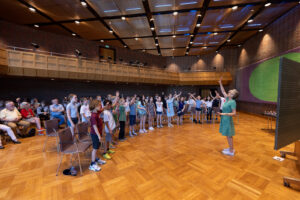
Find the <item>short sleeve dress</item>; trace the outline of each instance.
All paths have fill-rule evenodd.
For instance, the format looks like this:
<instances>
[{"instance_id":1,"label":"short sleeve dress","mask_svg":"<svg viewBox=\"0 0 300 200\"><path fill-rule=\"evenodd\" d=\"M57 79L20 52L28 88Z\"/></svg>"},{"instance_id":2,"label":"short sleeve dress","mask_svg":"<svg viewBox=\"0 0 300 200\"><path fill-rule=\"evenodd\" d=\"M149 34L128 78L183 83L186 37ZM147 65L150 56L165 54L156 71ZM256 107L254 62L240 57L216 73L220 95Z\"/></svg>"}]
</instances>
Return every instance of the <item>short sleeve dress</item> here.
<instances>
[{"instance_id":1,"label":"short sleeve dress","mask_svg":"<svg viewBox=\"0 0 300 200\"><path fill-rule=\"evenodd\" d=\"M168 99L167 102L168 106L167 113L167 117L173 117L174 115L174 103L173 105L174 98L170 98L172 99Z\"/></svg>"},{"instance_id":2,"label":"short sleeve dress","mask_svg":"<svg viewBox=\"0 0 300 200\"><path fill-rule=\"evenodd\" d=\"M224 136L234 136L235 134L234 124L233 121L232 116L222 115L221 114L221 119L219 131ZM227 98L226 97L226 101L223 106L222 113L231 113L233 109L234 111L236 108L236 101L234 100L230 100Z\"/></svg>"}]
</instances>

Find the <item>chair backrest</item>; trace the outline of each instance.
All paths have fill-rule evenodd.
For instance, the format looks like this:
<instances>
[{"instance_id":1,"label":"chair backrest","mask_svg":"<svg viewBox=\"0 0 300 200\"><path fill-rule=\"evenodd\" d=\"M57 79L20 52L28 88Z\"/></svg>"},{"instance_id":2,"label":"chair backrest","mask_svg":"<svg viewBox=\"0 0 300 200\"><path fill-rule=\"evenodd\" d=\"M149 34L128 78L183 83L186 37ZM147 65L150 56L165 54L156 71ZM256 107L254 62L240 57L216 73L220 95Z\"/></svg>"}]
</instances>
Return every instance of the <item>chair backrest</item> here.
<instances>
[{"instance_id":1,"label":"chair backrest","mask_svg":"<svg viewBox=\"0 0 300 200\"><path fill-rule=\"evenodd\" d=\"M88 130L89 126L88 123L87 123L81 122L83 123L79 123L76 125L78 137L79 141L80 140L85 136L88 135Z\"/></svg>"},{"instance_id":2,"label":"chair backrest","mask_svg":"<svg viewBox=\"0 0 300 200\"><path fill-rule=\"evenodd\" d=\"M59 120L57 119L51 119L53 120L48 120L44 121L44 125L46 130L46 134L49 135L55 131L53 130L57 131L59 128L59 124L58 126L59 122L58 124Z\"/></svg>"},{"instance_id":3,"label":"chair backrest","mask_svg":"<svg viewBox=\"0 0 300 200\"><path fill-rule=\"evenodd\" d=\"M70 146L74 144L74 142L71 130L69 129L71 128L64 128L66 129L59 130L58 133L60 149L61 152L63 152Z\"/></svg>"}]
</instances>

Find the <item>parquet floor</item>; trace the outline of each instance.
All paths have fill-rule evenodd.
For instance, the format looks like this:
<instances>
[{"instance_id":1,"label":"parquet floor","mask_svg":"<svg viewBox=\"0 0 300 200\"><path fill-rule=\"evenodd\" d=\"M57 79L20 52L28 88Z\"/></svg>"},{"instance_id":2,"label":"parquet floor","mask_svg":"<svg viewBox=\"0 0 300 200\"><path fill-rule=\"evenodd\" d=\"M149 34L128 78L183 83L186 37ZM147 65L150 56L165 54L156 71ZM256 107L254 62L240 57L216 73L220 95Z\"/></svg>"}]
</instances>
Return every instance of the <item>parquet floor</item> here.
<instances>
[{"instance_id":1,"label":"parquet floor","mask_svg":"<svg viewBox=\"0 0 300 200\"><path fill-rule=\"evenodd\" d=\"M58 155L55 151L54 140L48 143L48 153L41 153L45 136L36 136L32 138L22 139L22 145L7 144L6 149L0 151L0 199L23 199L46 200L105 199L129 200L134 199L197 199L220 199L224 200L245 199L300 200L300 192L282 186L282 177L286 175L294 177L299 177L294 160L290 159L280 162L271 158L280 153L273 150L274 134L260 130L266 126L266 120L256 116L245 114L240 114L239 123L236 127L236 135L234 139L236 151L236 157L229 157L221 154L221 150L227 146L226 140L218 132L219 124L208 124L200 125L187 122L183 126L171 128L166 127L128 140L119 144L112 160L102 167L102 171L97 173L89 171L90 153L81 155L83 165L84 175L75 177L64 176L60 171L59 177L54 175L59 161ZM61 169L69 167L69 159L65 155ZM292 144L284 150L293 150Z\"/></svg>"}]
</instances>

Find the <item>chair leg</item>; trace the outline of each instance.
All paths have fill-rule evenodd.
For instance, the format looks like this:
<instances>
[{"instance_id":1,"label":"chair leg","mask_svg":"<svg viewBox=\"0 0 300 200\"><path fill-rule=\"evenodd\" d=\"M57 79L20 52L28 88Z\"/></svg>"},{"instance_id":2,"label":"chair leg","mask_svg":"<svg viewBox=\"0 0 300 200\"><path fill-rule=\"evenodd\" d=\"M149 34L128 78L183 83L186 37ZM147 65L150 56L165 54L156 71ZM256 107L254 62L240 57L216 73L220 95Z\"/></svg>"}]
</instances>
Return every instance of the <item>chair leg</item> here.
<instances>
[{"instance_id":1,"label":"chair leg","mask_svg":"<svg viewBox=\"0 0 300 200\"><path fill-rule=\"evenodd\" d=\"M59 138L55 137L56 139L57 150L58 154L60 151L59 142L58 144L58 139Z\"/></svg>"},{"instance_id":2,"label":"chair leg","mask_svg":"<svg viewBox=\"0 0 300 200\"><path fill-rule=\"evenodd\" d=\"M62 153L61 156L60 162L57 169L56 176L58 176L58 172L62 161L63 155Z\"/></svg>"},{"instance_id":3,"label":"chair leg","mask_svg":"<svg viewBox=\"0 0 300 200\"><path fill-rule=\"evenodd\" d=\"M78 160L81 174L81 177L83 175L82 170L81 163L80 159L79 152L77 152Z\"/></svg>"},{"instance_id":4,"label":"chair leg","mask_svg":"<svg viewBox=\"0 0 300 200\"><path fill-rule=\"evenodd\" d=\"M48 140L48 136L46 136L46 138L43 149L43 151L44 153L46 149L46 145Z\"/></svg>"}]
</instances>

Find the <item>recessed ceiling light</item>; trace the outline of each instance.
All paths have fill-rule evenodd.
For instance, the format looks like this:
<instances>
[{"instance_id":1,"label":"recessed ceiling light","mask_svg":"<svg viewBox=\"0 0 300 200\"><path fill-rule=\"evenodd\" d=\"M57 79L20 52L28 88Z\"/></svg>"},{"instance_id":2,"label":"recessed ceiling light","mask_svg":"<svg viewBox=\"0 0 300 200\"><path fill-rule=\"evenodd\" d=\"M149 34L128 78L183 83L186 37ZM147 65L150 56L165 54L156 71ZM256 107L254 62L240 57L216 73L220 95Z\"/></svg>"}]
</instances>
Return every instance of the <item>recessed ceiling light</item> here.
<instances>
[{"instance_id":1,"label":"recessed ceiling light","mask_svg":"<svg viewBox=\"0 0 300 200\"><path fill-rule=\"evenodd\" d=\"M234 10L238 9L238 6L234 6L233 5L232 10Z\"/></svg>"},{"instance_id":2,"label":"recessed ceiling light","mask_svg":"<svg viewBox=\"0 0 300 200\"><path fill-rule=\"evenodd\" d=\"M123 21L126 20L126 17L122 16L121 18Z\"/></svg>"},{"instance_id":3,"label":"recessed ceiling light","mask_svg":"<svg viewBox=\"0 0 300 200\"><path fill-rule=\"evenodd\" d=\"M174 16L178 15L178 12L176 11L174 12L173 13Z\"/></svg>"},{"instance_id":4,"label":"recessed ceiling light","mask_svg":"<svg viewBox=\"0 0 300 200\"><path fill-rule=\"evenodd\" d=\"M125 46L124 44L124 48L127 48L126 44Z\"/></svg>"},{"instance_id":5,"label":"recessed ceiling light","mask_svg":"<svg viewBox=\"0 0 300 200\"><path fill-rule=\"evenodd\" d=\"M150 21L154 21L154 17L153 19L151 16Z\"/></svg>"},{"instance_id":6,"label":"recessed ceiling light","mask_svg":"<svg viewBox=\"0 0 300 200\"><path fill-rule=\"evenodd\" d=\"M158 39L158 37L155 37L155 39Z\"/></svg>"},{"instance_id":7,"label":"recessed ceiling light","mask_svg":"<svg viewBox=\"0 0 300 200\"><path fill-rule=\"evenodd\" d=\"M270 1L269 3L267 3L266 2L265 7L267 7L271 5Z\"/></svg>"},{"instance_id":8,"label":"recessed ceiling light","mask_svg":"<svg viewBox=\"0 0 300 200\"><path fill-rule=\"evenodd\" d=\"M196 16L200 17L203 15L199 14Z\"/></svg>"},{"instance_id":9,"label":"recessed ceiling light","mask_svg":"<svg viewBox=\"0 0 300 200\"><path fill-rule=\"evenodd\" d=\"M72 33L72 36L76 36L76 34L74 33Z\"/></svg>"},{"instance_id":10,"label":"recessed ceiling light","mask_svg":"<svg viewBox=\"0 0 300 200\"><path fill-rule=\"evenodd\" d=\"M227 42L230 42L232 40L228 39Z\"/></svg>"},{"instance_id":11,"label":"recessed ceiling light","mask_svg":"<svg viewBox=\"0 0 300 200\"><path fill-rule=\"evenodd\" d=\"M137 36L135 39L136 40L138 40Z\"/></svg>"},{"instance_id":12,"label":"recessed ceiling light","mask_svg":"<svg viewBox=\"0 0 300 200\"><path fill-rule=\"evenodd\" d=\"M205 47L202 48L207 49L206 45Z\"/></svg>"},{"instance_id":13,"label":"recessed ceiling light","mask_svg":"<svg viewBox=\"0 0 300 200\"><path fill-rule=\"evenodd\" d=\"M80 24L80 21L76 20L75 23L76 24Z\"/></svg>"},{"instance_id":14,"label":"recessed ceiling light","mask_svg":"<svg viewBox=\"0 0 300 200\"><path fill-rule=\"evenodd\" d=\"M87 3L85 1L81 1L81 5L85 7L87 6Z\"/></svg>"},{"instance_id":15,"label":"recessed ceiling light","mask_svg":"<svg viewBox=\"0 0 300 200\"><path fill-rule=\"evenodd\" d=\"M38 28L40 26L37 24L35 24L34 27Z\"/></svg>"},{"instance_id":16,"label":"recessed ceiling light","mask_svg":"<svg viewBox=\"0 0 300 200\"><path fill-rule=\"evenodd\" d=\"M51 81L54 81L56 79L52 78L51 77Z\"/></svg>"},{"instance_id":17,"label":"recessed ceiling light","mask_svg":"<svg viewBox=\"0 0 300 200\"><path fill-rule=\"evenodd\" d=\"M218 51L215 52L218 53Z\"/></svg>"},{"instance_id":18,"label":"recessed ceiling light","mask_svg":"<svg viewBox=\"0 0 300 200\"><path fill-rule=\"evenodd\" d=\"M144 49L141 51L145 52L147 50Z\"/></svg>"},{"instance_id":19,"label":"recessed ceiling light","mask_svg":"<svg viewBox=\"0 0 300 200\"><path fill-rule=\"evenodd\" d=\"M239 44L238 47L241 47L241 44Z\"/></svg>"},{"instance_id":20,"label":"recessed ceiling light","mask_svg":"<svg viewBox=\"0 0 300 200\"><path fill-rule=\"evenodd\" d=\"M173 35L173 38L176 38L176 35Z\"/></svg>"},{"instance_id":21,"label":"recessed ceiling light","mask_svg":"<svg viewBox=\"0 0 300 200\"><path fill-rule=\"evenodd\" d=\"M174 51L176 49L173 48L172 50Z\"/></svg>"},{"instance_id":22,"label":"recessed ceiling light","mask_svg":"<svg viewBox=\"0 0 300 200\"><path fill-rule=\"evenodd\" d=\"M190 52L186 52L186 55L190 54L188 53Z\"/></svg>"},{"instance_id":23,"label":"recessed ceiling light","mask_svg":"<svg viewBox=\"0 0 300 200\"><path fill-rule=\"evenodd\" d=\"M32 7L29 7L29 10L32 12L36 12L36 9Z\"/></svg>"},{"instance_id":24,"label":"recessed ceiling light","mask_svg":"<svg viewBox=\"0 0 300 200\"><path fill-rule=\"evenodd\" d=\"M216 32L214 33L213 34L213 35L217 35L219 33Z\"/></svg>"},{"instance_id":25,"label":"recessed ceiling light","mask_svg":"<svg viewBox=\"0 0 300 200\"><path fill-rule=\"evenodd\" d=\"M156 29L153 27L150 28L152 31Z\"/></svg>"},{"instance_id":26,"label":"recessed ceiling light","mask_svg":"<svg viewBox=\"0 0 300 200\"><path fill-rule=\"evenodd\" d=\"M192 40L190 43L191 44L193 44Z\"/></svg>"},{"instance_id":27,"label":"recessed ceiling light","mask_svg":"<svg viewBox=\"0 0 300 200\"><path fill-rule=\"evenodd\" d=\"M196 27L200 27L201 25L202 24L197 24Z\"/></svg>"},{"instance_id":28,"label":"recessed ceiling light","mask_svg":"<svg viewBox=\"0 0 300 200\"><path fill-rule=\"evenodd\" d=\"M262 32L263 30L264 29L260 29L259 32Z\"/></svg>"},{"instance_id":29,"label":"recessed ceiling light","mask_svg":"<svg viewBox=\"0 0 300 200\"><path fill-rule=\"evenodd\" d=\"M190 46L185 47L188 49L189 47Z\"/></svg>"},{"instance_id":30,"label":"recessed ceiling light","mask_svg":"<svg viewBox=\"0 0 300 200\"><path fill-rule=\"evenodd\" d=\"M110 31L108 32L112 34L114 32L112 30L108 30Z\"/></svg>"},{"instance_id":31,"label":"recessed ceiling light","mask_svg":"<svg viewBox=\"0 0 300 200\"><path fill-rule=\"evenodd\" d=\"M249 19L248 22L249 23L253 22L253 19Z\"/></svg>"},{"instance_id":32,"label":"recessed ceiling light","mask_svg":"<svg viewBox=\"0 0 300 200\"><path fill-rule=\"evenodd\" d=\"M157 46L158 46L158 43L154 44Z\"/></svg>"},{"instance_id":33,"label":"recessed ceiling light","mask_svg":"<svg viewBox=\"0 0 300 200\"><path fill-rule=\"evenodd\" d=\"M105 40L101 40L99 41L103 43L104 41Z\"/></svg>"},{"instance_id":34,"label":"recessed ceiling light","mask_svg":"<svg viewBox=\"0 0 300 200\"><path fill-rule=\"evenodd\" d=\"M192 35L189 36L194 37L193 33Z\"/></svg>"}]
</instances>

